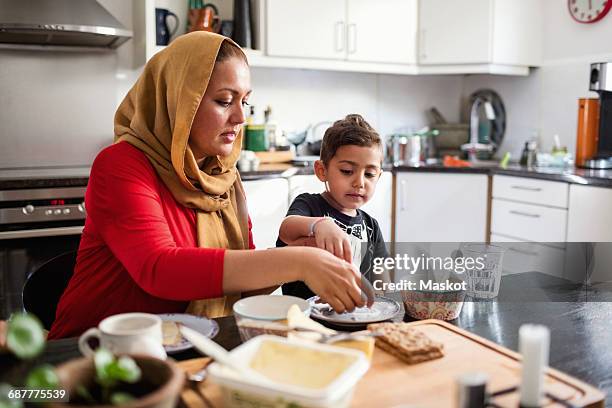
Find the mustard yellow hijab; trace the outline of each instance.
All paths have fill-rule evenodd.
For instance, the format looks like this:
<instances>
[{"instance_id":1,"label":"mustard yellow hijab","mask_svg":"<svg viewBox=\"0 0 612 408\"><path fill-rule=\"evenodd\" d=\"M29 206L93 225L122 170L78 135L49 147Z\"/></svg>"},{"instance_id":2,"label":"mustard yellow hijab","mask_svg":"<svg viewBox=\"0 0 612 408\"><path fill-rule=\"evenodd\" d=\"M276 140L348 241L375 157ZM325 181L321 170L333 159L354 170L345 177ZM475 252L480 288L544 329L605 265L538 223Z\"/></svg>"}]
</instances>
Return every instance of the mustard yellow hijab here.
<instances>
[{"instance_id":1,"label":"mustard yellow hijab","mask_svg":"<svg viewBox=\"0 0 612 408\"><path fill-rule=\"evenodd\" d=\"M231 154L227 157L207 156L200 168L188 144L192 123L201 100L207 88L221 44L226 41L239 48L232 40L216 34L200 31L178 37L167 47L148 62L136 83L119 106L114 119L115 142L128 142L144 152L160 177L178 202L185 206L196 210L198 243L199 247L238 249L248 249L248 216L244 192L236 166L241 146L242 130L235 141ZM206 316L211 318L230 314L233 303L238 296L192 301L187 312Z\"/></svg>"}]
</instances>

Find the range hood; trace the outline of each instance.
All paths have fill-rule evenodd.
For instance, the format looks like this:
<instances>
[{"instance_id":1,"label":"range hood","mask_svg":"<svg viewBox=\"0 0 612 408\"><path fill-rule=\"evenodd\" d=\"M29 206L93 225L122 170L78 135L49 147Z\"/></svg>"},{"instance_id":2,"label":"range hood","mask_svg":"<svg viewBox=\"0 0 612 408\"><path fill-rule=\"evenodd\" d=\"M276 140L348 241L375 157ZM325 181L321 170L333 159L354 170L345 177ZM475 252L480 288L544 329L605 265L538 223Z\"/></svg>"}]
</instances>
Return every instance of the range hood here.
<instances>
[{"instance_id":1,"label":"range hood","mask_svg":"<svg viewBox=\"0 0 612 408\"><path fill-rule=\"evenodd\" d=\"M114 49L132 37L132 32L124 27L103 7L95 0L0 0L0 46L10 44L12 49L22 46L60 46L65 48L74 47L82 47L102 49Z\"/></svg>"}]
</instances>

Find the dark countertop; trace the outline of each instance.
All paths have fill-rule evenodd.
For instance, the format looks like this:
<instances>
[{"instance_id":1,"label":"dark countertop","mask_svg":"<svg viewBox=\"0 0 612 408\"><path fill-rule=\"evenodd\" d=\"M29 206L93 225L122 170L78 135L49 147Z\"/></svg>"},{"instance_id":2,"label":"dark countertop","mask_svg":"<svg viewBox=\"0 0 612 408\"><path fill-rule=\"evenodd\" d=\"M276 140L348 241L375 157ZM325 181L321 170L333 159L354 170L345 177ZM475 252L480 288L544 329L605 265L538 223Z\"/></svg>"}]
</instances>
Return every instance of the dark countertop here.
<instances>
[{"instance_id":1,"label":"dark countertop","mask_svg":"<svg viewBox=\"0 0 612 408\"><path fill-rule=\"evenodd\" d=\"M575 168L528 168L515 165L511 165L504 169L500 168L497 162L476 163L473 167L445 167L441 165L427 165L418 167L406 166L393 167L388 165L383 166L384 171L401 172L466 173L473 174L504 175L565 182L584 185L603 187L612 187L612 170L594 170ZM32 188L82 186L87 186L90 167L84 166L83 167L4 169L0 169L0 190ZM293 167L289 164L284 164L271 169L241 172L241 180L248 181L281 177L289 177L293 175L314 175L314 170L312 166L300 167Z\"/></svg>"},{"instance_id":2,"label":"dark countertop","mask_svg":"<svg viewBox=\"0 0 612 408\"><path fill-rule=\"evenodd\" d=\"M539 167L529 168L517 165L510 165L506 168L500 168L497 162L486 162L484 163L476 164L472 167L456 168L439 165L429 165L417 167L405 166L398 166L394 168L394 172L433 172L456 173L464 173L513 176L565 182L584 185L603 187L612 187L612 170L598 170L584 169L571 167L567 168Z\"/></svg>"},{"instance_id":3,"label":"dark countertop","mask_svg":"<svg viewBox=\"0 0 612 408\"><path fill-rule=\"evenodd\" d=\"M582 285L535 272L503 276L500 294L498 301L466 302L459 318L451 322L460 327L513 350L518 349L518 330L521 325L527 323L537 323L547 325L551 329L550 366L567 373L601 389L608 395L612 395L612 330L609 323L612 319L612 305L610 292L598 292ZM24 363L16 361L11 355L0 355L0 382L9 380L15 382L22 378L29 368L41 362L56 364L79 355L76 338L50 341L43 355L32 362ZM239 345L240 341L233 317L216 319L220 327L219 335L213 340L230 350ZM550 294L549 300L513 300L513 294L535 286L542 292ZM188 350L172 356L179 361L199 356L194 350ZM395 320L411 320L401 314Z\"/></svg>"}]
</instances>

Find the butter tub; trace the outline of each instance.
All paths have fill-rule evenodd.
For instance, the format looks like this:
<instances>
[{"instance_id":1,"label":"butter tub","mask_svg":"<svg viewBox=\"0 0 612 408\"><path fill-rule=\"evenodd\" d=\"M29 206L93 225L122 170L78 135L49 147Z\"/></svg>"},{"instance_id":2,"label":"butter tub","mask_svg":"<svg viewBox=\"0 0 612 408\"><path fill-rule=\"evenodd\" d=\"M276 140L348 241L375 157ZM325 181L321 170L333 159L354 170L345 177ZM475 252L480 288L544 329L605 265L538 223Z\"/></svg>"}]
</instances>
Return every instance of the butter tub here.
<instances>
[{"instance_id":1,"label":"butter tub","mask_svg":"<svg viewBox=\"0 0 612 408\"><path fill-rule=\"evenodd\" d=\"M358 350L348 349L299 340L267 335L262 335L252 339L231 351L231 358L252 368L257 365L257 371L265 377L265 382L253 376L244 376L229 368L216 363L210 365L208 371L211 380L221 386L224 407L310 407L314 408L325 407L349 407L355 386L369 368L369 363L364 353ZM302 386L297 379L304 376ZM290 383L293 379L298 383Z\"/></svg>"}]
</instances>

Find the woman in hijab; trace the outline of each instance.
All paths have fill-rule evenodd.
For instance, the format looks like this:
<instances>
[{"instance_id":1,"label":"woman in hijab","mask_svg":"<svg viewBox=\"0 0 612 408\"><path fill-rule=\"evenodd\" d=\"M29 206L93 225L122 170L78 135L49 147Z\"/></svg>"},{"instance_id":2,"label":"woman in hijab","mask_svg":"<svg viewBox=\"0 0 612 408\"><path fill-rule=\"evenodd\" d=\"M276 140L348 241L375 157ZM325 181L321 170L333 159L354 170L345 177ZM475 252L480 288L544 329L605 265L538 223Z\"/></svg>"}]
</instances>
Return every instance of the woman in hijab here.
<instances>
[{"instance_id":1,"label":"woman in hijab","mask_svg":"<svg viewBox=\"0 0 612 408\"><path fill-rule=\"evenodd\" d=\"M250 225L243 188L235 165L240 153L244 115L243 108L250 94L250 74L245 55L237 45L225 37L205 32L196 32L180 37L150 60L136 83L118 108L115 117L115 143L100 152L93 163L85 200L87 216L73 276L60 301L49 338L75 337L107 316L125 312L173 313L186 312L213 317L229 314L233 303L243 293L280 285L285 282L301 280L339 312L363 305L359 272L350 264L319 248L293 247L254 251Z\"/></svg>"}]
</instances>

